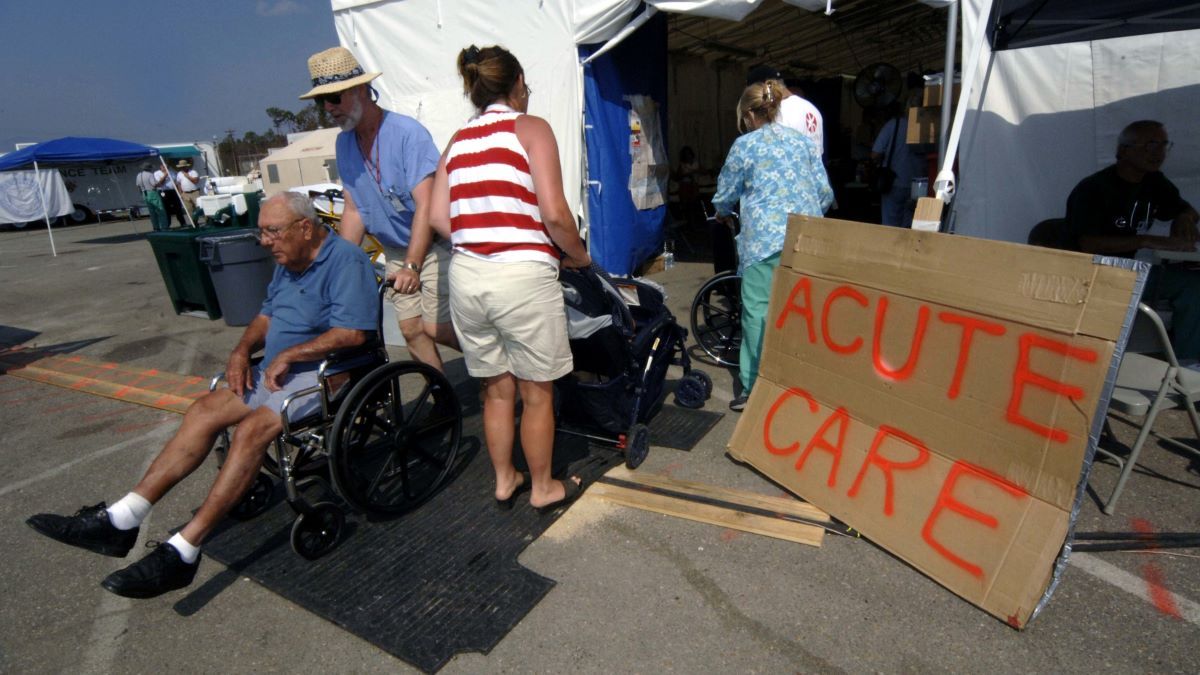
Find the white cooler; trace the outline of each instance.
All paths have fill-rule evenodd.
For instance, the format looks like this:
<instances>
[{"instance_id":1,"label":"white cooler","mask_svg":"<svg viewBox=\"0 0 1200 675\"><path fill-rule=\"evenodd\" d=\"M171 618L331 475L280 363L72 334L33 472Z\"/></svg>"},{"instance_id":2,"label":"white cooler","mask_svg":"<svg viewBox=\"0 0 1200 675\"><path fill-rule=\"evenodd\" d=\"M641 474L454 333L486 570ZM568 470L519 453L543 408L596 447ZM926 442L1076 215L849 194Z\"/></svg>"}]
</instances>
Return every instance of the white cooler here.
<instances>
[{"instance_id":1,"label":"white cooler","mask_svg":"<svg viewBox=\"0 0 1200 675\"><path fill-rule=\"evenodd\" d=\"M221 195L206 195L197 197L197 203L201 208L206 217L213 217L221 209L229 205L232 200L232 196L223 194Z\"/></svg>"}]
</instances>

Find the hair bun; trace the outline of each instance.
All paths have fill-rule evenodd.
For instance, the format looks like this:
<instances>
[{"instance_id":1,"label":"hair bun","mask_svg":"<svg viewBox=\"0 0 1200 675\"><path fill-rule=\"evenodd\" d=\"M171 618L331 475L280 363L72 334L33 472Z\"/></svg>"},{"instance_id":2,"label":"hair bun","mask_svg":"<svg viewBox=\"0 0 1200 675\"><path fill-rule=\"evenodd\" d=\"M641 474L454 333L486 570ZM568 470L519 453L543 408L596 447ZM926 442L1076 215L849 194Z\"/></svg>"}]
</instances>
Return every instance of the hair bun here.
<instances>
[{"instance_id":1,"label":"hair bun","mask_svg":"<svg viewBox=\"0 0 1200 675\"><path fill-rule=\"evenodd\" d=\"M474 45L472 45L465 50L464 51L464 64L471 65L478 64L480 52L479 48Z\"/></svg>"}]
</instances>

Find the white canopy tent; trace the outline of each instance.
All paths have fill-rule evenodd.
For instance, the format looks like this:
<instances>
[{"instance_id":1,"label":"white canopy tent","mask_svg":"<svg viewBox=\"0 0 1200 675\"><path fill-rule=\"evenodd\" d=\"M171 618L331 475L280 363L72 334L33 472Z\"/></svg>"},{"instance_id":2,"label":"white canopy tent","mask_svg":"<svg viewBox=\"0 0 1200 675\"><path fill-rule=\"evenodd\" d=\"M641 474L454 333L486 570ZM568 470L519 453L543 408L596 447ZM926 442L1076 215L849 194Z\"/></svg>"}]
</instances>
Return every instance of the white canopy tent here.
<instances>
[{"instance_id":1,"label":"white canopy tent","mask_svg":"<svg viewBox=\"0 0 1200 675\"><path fill-rule=\"evenodd\" d=\"M962 12L948 12L949 22L961 13L962 63L980 46L972 91L960 103L959 176L950 225L962 234L1023 242L1030 228L1042 219L1063 215L1067 194L1077 181L1111 162L1117 133L1130 120L1150 118L1165 122L1176 145L1164 169L1192 203L1200 203L1200 120L1192 112L1200 81L1200 51L1193 48L1200 31L1178 31L1178 22L1162 26L1170 32L991 51L981 26L994 3L990 0L962 0ZM545 117L556 131L569 200L578 214L585 185L583 77L579 46L622 40L654 11L740 22L763 4L761 0L519 0L506 4L502 12L488 0L331 0L339 41L357 55L366 69L384 73L375 83L385 107L411 115L427 126L440 147L473 112L463 95L454 63L459 50L468 45L504 44L521 60L535 93L529 112ZM857 5L856 0L783 0L786 4L819 14ZM701 43L730 50L733 40L718 36ZM954 4L953 0L920 0L921 4L940 7ZM745 31L730 30L740 35L736 51L747 51ZM1092 4L1120 12L1121 4L1105 1ZM1000 9L1029 3L1005 0ZM1187 5L1179 0L1165 0L1163 6ZM955 41L954 26L946 33L950 46ZM1089 5L1071 0L1054 5ZM894 14L879 21L896 21Z\"/></svg>"},{"instance_id":2,"label":"white canopy tent","mask_svg":"<svg viewBox=\"0 0 1200 675\"><path fill-rule=\"evenodd\" d=\"M1184 2L1163 1L1154 6L1158 16L1147 17L1148 25L1165 32L992 51L987 41L982 42L975 87L966 101L963 132L959 145L960 163L952 226L957 233L987 238L1024 242L1032 226L1044 219L1063 216L1068 194L1080 179L1113 163L1117 137L1122 128L1134 120L1153 119L1164 122L1175 145L1162 169L1192 204L1200 204L1200 118L1195 111L1200 94L1200 30L1178 30L1197 22L1179 17L1179 13L1195 13ZM986 20L990 0L963 1L963 61L972 50L978 22ZM1097 19L1079 23L1089 31L1122 23ZM1066 39L1088 36L1086 31L1067 35ZM1117 9L1125 12L1134 2Z\"/></svg>"},{"instance_id":3,"label":"white canopy tent","mask_svg":"<svg viewBox=\"0 0 1200 675\"><path fill-rule=\"evenodd\" d=\"M548 119L555 132L563 161L564 182L573 209L578 213L584 178L583 143L583 72L578 46L609 42L616 44L657 11L738 22L763 4L761 0L520 0L500 6L489 0L331 0L340 43L355 53L365 69L384 73L375 83L383 107L415 117L430 130L436 144L443 148L451 135L474 112L463 94L455 63L458 52L468 45L502 44L512 50L522 63L535 94L531 99L530 112ZM786 4L812 12L836 11L838 0L783 0ZM921 4L942 8L953 0L920 0Z\"/></svg>"}]
</instances>

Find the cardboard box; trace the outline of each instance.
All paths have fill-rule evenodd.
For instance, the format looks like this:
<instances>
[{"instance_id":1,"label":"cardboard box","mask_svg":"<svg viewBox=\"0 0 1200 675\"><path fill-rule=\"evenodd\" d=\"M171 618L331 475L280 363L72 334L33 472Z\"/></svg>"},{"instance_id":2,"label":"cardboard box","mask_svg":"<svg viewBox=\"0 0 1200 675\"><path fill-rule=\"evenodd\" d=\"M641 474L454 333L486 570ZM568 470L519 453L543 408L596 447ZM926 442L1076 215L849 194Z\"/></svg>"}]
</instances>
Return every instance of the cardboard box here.
<instances>
[{"instance_id":1,"label":"cardboard box","mask_svg":"<svg viewBox=\"0 0 1200 675\"><path fill-rule=\"evenodd\" d=\"M957 594L1017 628L1023 627L1053 590L1056 566L1065 565L1065 546L1111 391L1112 357L1125 338L1147 265L1110 259L1101 265L1088 255L950 235L792 215L771 297L759 377L730 442L730 452L804 499L848 524Z\"/></svg>"},{"instance_id":2,"label":"cardboard box","mask_svg":"<svg viewBox=\"0 0 1200 675\"><path fill-rule=\"evenodd\" d=\"M943 103L942 97L943 93L942 85L938 84L926 85L923 89L923 93L922 106L941 106ZM955 83L953 88L951 105L956 107L961 88L961 83Z\"/></svg>"},{"instance_id":3,"label":"cardboard box","mask_svg":"<svg viewBox=\"0 0 1200 675\"><path fill-rule=\"evenodd\" d=\"M941 106L925 106L909 108L906 143L911 144L933 144L938 142L941 117Z\"/></svg>"}]
</instances>

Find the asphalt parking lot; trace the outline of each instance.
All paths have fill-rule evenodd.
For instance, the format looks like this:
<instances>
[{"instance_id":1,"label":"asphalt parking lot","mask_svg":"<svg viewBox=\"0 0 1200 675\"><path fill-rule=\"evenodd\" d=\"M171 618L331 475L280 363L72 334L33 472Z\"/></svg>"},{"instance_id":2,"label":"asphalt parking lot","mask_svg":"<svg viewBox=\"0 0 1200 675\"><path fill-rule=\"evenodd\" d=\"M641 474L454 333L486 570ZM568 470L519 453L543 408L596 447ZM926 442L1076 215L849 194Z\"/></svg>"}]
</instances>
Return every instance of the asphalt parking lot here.
<instances>
[{"instance_id":1,"label":"asphalt parking lot","mask_svg":"<svg viewBox=\"0 0 1200 675\"><path fill-rule=\"evenodd\" d=\"M523 553L520 563L558 583L539 605L488 654L459 654L442 672L1200 672L1200 552L1193 550L1076 554L1043 614L1018 633L865 540L828 535L819 549L583 498ZM0 539L6 547L0 585L0 672L407 672L409 665L209 560L203 560L195 586L213 590L202 595L183 590L147 602L118 598L100 588L99 580L128 562L92 555L37 536L23 521L43 510L64 513L125 494L178 422L177 415L0 374L0 427L4 432L0 470ZM150 227L143 219L55 229L58 257L52 257L44 229L0 232L0 343L28 348L66 345L90 358L184 374L209 375L221 368L241 329L173 312L148 243L141 237ZM1091 490L1080 508L1078 530L1200 531L1200 476L1189 470L1189 459L1162 445L1146 449L1114 516L1103 515ZM724 369L701 363L717 383L706 409L728 413L691 452L654 447L641 471L775 496L781 489L724 454L737 417L726 410L734 376ZM216 471L211 461L155 508L141 537L158 539L188 519ZM667 287L671 309L684 324L692 295L711 272L710 264L683 260L651 278ZM1106 496L1118 474L1114 464L1100 461L1090 483ZM1158 428L1179 437L1191 430L1182 412L1168 411ZM1114 424L1120 443L1133 442L1129 425Z\"/></svg>"}]
</instances>

